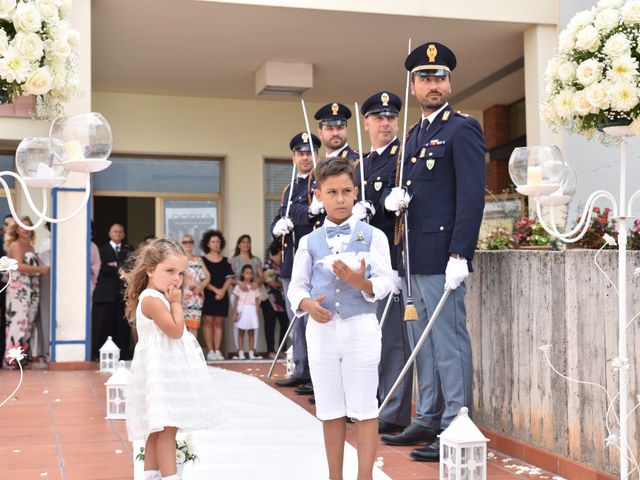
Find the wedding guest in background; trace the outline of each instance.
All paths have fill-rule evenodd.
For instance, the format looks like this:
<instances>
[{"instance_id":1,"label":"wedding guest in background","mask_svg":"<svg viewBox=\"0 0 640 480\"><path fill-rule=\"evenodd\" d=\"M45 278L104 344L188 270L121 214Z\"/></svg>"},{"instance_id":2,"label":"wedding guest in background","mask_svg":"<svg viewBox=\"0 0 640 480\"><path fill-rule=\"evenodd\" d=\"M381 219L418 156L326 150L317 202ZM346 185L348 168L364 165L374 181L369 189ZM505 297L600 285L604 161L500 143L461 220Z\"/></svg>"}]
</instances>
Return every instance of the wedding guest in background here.
<instances>
[{"instance_id":1,"label":"wedding guest in background","mask_svg":"<svg viewBox=\"0 0 640 480\"><path fill-rule=\"evenodd\" d=\"M40 276L40 300L39 304L40 314L37 316L35 324L36 340L34 355L40 356L46 362L49 355L51 310L50 312L51 298L51 287L50 276ZM42 265L51 266L51 223L46 221L45 226L50 235L40 242L37 249L37 254Z\"/></svg>"},{"instance_id":2,"label":"wedding guest in background","mask_svg":"<svg viewBox=\"0 0 640 480\"><path fill-rule=\"evenodd\" d=\"M202 311L204 299L204 289L209 283L211 278L209 271L205 266L201 257L194 255L194 238L190 235L182 235L181 244L187 256L187 267L183 290L183 296L182 301L186 328L197 338L201 322Z\"/></svg>"},{"instance_id":3,"label":"wedding guest in background","mask_svg":"<svg viewBox=\"0 0 640 480\"><path fill-rule=\"evenodd\" d=\"M22 365L30 364L32 360L31 347L31 339L35 320L38 313L40 292L40 275L49 275L49 266L42 266L34 250L35 232L24 229L14 222L5 234L5 249L9 258L15 259L18 263L18 269L12 273L10 282L6 292L6 337L5 352L12 348L21 347L26 356ZM22 217L22 223L29 226L33 225L29 217ZM6 358L3 358L4 368L16 368L16 364L8 365Z\"/></svg>"},{"instance_id":4,"label":"wedding guest in background","mask_svg":"<svg viewBox=\"0 0 640 480\"><path fill-rule=\"evenodd\" d=\"M271 359L275 358L276 351L275 336L276 320L279 325L279 341L278 346L281 344L289 324L289 320L286 310L286 305L280 272L282 261L282 246L280 241L274 239L269 248L269 258L264 262L263 271L264 285L268 295L268 300L262 302L261 305L264 317L265 334L268 356Z\"/></svg>"}]
</instances>

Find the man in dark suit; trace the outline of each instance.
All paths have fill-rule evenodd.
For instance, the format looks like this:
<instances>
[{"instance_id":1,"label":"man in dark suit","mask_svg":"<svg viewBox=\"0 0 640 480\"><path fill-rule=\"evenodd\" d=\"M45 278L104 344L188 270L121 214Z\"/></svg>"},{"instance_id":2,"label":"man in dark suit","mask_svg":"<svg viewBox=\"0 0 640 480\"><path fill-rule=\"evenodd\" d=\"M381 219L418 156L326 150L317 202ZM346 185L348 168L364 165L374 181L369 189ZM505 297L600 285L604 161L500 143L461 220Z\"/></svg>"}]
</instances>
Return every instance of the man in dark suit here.
<instances>
[{"instance_id":1,"label":"man in dark suit","mask_svg":"<svg viewBox=\"0 0 640 480\"><path fill-rule=\"evenodd\" d=\"M333 102L323 106L315 113L314 118L319 122L318 131L318 135L326 151L326 157L338 157L345 158L354 161L359 158L359 154L351 148L347 142L347 122L352 116L350 109L341 103Z\"/></svg>"},{"instance_id":2,"label":"man in dark suit","mask_svg":"<svg viewBox=\"0 0 640 480\"><path fill-rule=\"evenodd\" d=\"M393 186L388 183L395 178L397 160L400 153L400 143L397 137L398 127L398 114L402 107L402 100L396 95L388 91L382 91L371 96L362 103L361 112L365 118L364 127L369 134L372 150L363 158L365 203L358 197L359 202L354 206L352 213L360 219L368 218L369 223L383 231L388 239L391 253L399 248L393 243L396 216L385 210L381 201L384 190ZM384 401L410 354L406 325L403 319L403 305L401 295L392 294L382 332L382 346L379 370L379 384L378 393L380 401ZM396 433L408 426L411 420L411 399L413 379L412 370L405 377L403 382L380 414L378 428L380 433ZM359 191L362 191L360 170L361 166L358 161L355 178ZM388 299L379 303L377 315L381 321ZM392 254L392 266L397 280L397 254Z\"/></svg>"},{"instance_id":3,"label":"man in dark suit","mask_svg":"<svg viewBox=\"0 0 640 480\"><path fill-rule=\"evenodd\" d=\"M125 228L120 224L113 224L109 230L109 243L99 248L101 265L96 287L93 294L92 325L92 354L93 358L99 357L99 350L109 335L121 350L121 359L131 359L130 348L130 327L124 315L123 284L119 275L119 270L124 264L128 256L132 251L132 247L123 241L125 237Z\"/></svg>"},{"instance_id":4,"label":"man in dark suit","mask_svg":"<svg viewBox=\"0 0 640 480\"><path fill-rule=\"evenodd\" d=\"M322 142L314 134L310 140L307 132L301 132L293 137L289 144L296 170L288 216L286 216L290 185L284 189L280 208L272 224L272 233L275 239L282 239L283 245L283 256L280 274L283 282L288 314L292 320L293 313L286 294L291 278L294 256L300 239L322 223L323 218L321 206L314 197L313 192L315 187L311 149L314 148L316 154ZM283 387L303 386L310 381L305 332L306 318L297 320L293 328L293 358L295 366L293 374L290 378L276 381L276 385ZM313 389L309 387L302 393L311 393Z\"/></svg>"},{"instance_id":5,"label":"man in dark suit","mask_svg":"<svg viewBox=\"0 0 640 480\"><path fill-rule=\"evenodd\" d=\"M413 50L406 59L405 67L411 74L411 92L422 109L422 119L408 132L402 184L392 189L384 201L386 210L398 212L408 208L409 245L404 245L404 259L409 248L411 278L406 278L403 286L405 295L407 282L411 282L413 300L418 314L418 320L408 322L410 343L414 346L447 286L452 291L439 317L416 359L419 394L416 419L401 434L381 436L384 442L396 445L411 445L427 442L426 447L414 449L410 456L419 461L439 461L439 443L436 435L451 423L462 407L472 410L472 368L471 345L466 323L464 280L469 273L483 215L485 182L485 149L481 127L475 119L453 110L447 101L451 94L451 71L456 67L456 57L450 49L438 42L429 42Z\"/></svg>"}]
</instances>

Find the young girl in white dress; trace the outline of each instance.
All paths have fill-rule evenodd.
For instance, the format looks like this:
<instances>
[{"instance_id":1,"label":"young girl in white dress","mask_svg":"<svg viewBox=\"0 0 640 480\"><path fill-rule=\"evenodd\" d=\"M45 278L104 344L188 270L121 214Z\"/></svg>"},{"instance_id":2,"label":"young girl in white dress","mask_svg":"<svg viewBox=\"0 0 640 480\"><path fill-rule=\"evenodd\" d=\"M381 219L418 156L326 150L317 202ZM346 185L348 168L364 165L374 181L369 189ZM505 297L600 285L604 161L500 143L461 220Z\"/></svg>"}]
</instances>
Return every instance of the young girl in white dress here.
<instances>
[{"instance_id":1,"label":"young girl in white dress","mask_svg":"<svg viewBox=\"0 0 640 480\"><path fill-rule=\"evenodd\" d=\"M144 460L145 480L178 480L176 461L176 431L190 431L210 428L218 423L222 418L217 408L213 387L200 345L185 327L182 306L182 286L187 265L187 256L179 244L171 240L159 239L142 248L137 254L133 268L122 275L126 285L126 314L130 322L135 322L139 338L131 365L132 378L127 391L126 425L130 441L145 440L145 456Z\"/></svg>"},{"instance_id":2,"label":"young girl in white dress","mask_svg":"<svg viewBox=\"0 0 640 480\"><path fill-rule=\"evenodd\" d=\"M255 333L259 327L259 317L258 310L260 307L260 295L258 287L253 282L253 267L250 265L244 265L241 270L241 281L233 288L233 312L234 326L237 332L237 336L238 354L232 358L237 359L245 359L244 350L244 334L246 330L248 335L249 359L253 360L263 358L254 353L255 343Z\"/></svg>"}]
</instances>

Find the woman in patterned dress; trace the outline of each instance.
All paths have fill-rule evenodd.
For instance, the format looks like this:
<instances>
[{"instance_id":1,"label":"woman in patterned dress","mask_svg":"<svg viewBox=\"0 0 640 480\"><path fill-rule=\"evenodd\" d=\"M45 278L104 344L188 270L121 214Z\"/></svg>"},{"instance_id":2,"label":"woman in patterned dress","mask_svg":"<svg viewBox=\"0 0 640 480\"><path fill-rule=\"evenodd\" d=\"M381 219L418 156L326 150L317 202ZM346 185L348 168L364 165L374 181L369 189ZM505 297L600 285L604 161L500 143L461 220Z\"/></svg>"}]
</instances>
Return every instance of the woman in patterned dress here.
<instances>
[{"instance_id":1,"label":"woman in patterned dress","mask_svg":"<svg viewBox=\"0 0 640 480\"><path fill-rule=\"evenodd\" d=\"M210 275L202 260L199 256L194 255L194 238L190 235L184 235L181 240L181 244L187 255L188 263L185 278L185 286L183 294L183 306L186 328L197 338L201 322L202 310L204 298L204 290L210 281Z\"/></svg>"},{"instance_id":2,"label":"woman in patterned dress","mask_svg":"<svg viewBox=\"0 0 640 480\"><path fill-rule=\"evenodd\" d=\"M40 292L39 287L39 275L49 275L49 266L41 266L38 258L34 251L35 233L22 228L15 222L10 226L5 238L4 247L8 257L14 259L18 262L18 271L12 272L11 279L6 291L6 351L12 348L21 347L26 356L22 365L31 364L32 358L30 344L34 325L38 312ZM31 227L32 223L29 217L22 217L22 223ZM9 366L5 357L3 368L16 368L15 363Z\"/></svg>"}]
</instances>

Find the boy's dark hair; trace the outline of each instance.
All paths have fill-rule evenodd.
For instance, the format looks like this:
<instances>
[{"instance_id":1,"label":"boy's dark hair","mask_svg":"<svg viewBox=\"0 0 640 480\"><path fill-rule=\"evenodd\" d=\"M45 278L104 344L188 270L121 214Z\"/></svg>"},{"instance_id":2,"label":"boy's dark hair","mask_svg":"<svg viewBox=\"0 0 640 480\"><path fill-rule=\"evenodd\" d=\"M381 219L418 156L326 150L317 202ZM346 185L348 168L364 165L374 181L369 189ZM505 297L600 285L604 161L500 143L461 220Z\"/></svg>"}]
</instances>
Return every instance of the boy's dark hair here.
<instances>
[{"instance_id":1,"label":"boy's dark hair","mask_svg":"<svg viewBox=\"0 0 640 480\"><path fill-rule=\"evenodd\" d=\"M220 231L216 230L206 230L203 234L200 245L202 250L207 255L210 251L208 244L211 238L215 236L220 239L221 247L221 252L225 248L226 242L223 235Z\"/></svg>"},{"instance_id":2,"label":"boy's dark hair","mask_svg":"<svg viewBox=\"0 0 640 480\"><path fill-rule=\"evenodd\" d=\"M315 169L315 179L319 187L327 178L343 174L347 174L355 186L355 170L351 161L345 158L337 157L327 157L318 163Z\"/></svg>"},{"instance_id":3,"label":"boy's dark hair","mask_svg":"<svg viewBox=\"0 0 640 480\"><path fill-rule=\"evenodd\" d=\"M280 240L273 240L269 247L269 253L272 255L276 255L282 251L282 247L281 242Z\"/></svg>"}]
</instances>

